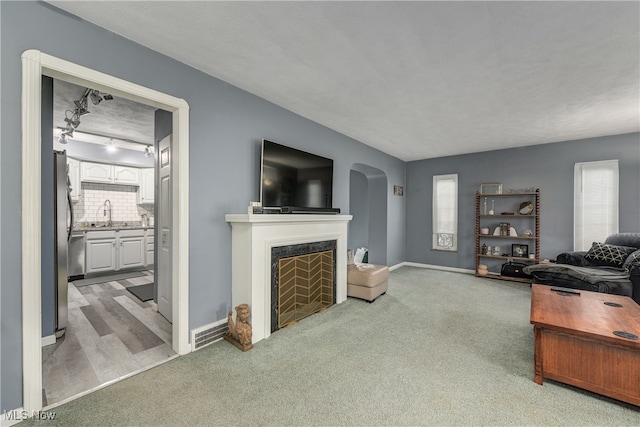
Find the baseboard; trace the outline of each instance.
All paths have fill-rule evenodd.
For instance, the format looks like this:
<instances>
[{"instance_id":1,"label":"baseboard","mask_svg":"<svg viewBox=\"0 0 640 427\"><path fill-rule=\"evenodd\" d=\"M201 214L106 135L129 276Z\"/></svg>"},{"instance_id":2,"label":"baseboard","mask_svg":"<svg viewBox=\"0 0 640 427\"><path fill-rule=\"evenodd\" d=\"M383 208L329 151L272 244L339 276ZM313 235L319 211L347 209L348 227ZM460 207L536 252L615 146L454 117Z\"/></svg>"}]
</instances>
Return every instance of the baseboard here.
<instances>
[{"instance_id":1,"label":"baseboard","mask_svg":"<svg viewBox=\"0 0 640 427\"><path fill-rule=\"evenodd\" d=\"M450 267L435 265L418 263L410 262L403 262L394 266L390 270L399 268L404 266L411 267L430 269L445 271L474 275L475 271L470 269L466 269Z\"/></svg>"},{"instance_id":2,"label":"baseboard","mask_svg":"<svg viewBox=\"0 0 640 427\"><path fill-rule=\"evenodd\" d=\"M400 263L389 267L389 271L392 271L400 268L404 266L405 263L403 262L404 263Z\"/></svg>"},{"instance_id":3,"label":"baseboard","mask_svg":"<svg viewBox=\"0 0 640 427\"><path fill-rule=\"evenodd\" d=\"M56 342L56 337L54 333L53 335L47 336L41 338L41 346L43 347L57 343Z\"/></svg>"},{"instance_id":4,"label":"baseboard","mask_svg":"<svg viewBox=\"0 0 640 427\"><path fill-rule=\"evenodd\" d=\"M226 318L218 321L192 330L191 333L191 351L197 350L222 339L224 335L228 330L228 323Z\"/></svg>"}]
</instances>

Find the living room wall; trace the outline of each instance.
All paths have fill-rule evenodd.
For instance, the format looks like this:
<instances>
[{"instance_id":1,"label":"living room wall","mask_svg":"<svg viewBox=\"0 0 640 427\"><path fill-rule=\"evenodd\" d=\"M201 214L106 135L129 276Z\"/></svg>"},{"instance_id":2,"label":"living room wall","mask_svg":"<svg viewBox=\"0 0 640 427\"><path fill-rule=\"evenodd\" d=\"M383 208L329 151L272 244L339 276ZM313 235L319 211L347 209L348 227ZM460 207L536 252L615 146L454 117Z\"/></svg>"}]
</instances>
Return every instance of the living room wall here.
<instances>
[{"instance_id":1,"label":"living room wall","mask_svg":"<svg viewBox=\"0 0 640 427\"><path fill-rule=\"evenodd\" d=\"M619 159L620 192L619 232L639 232L640 226L640 134L634 133L492 151L417 161L407 163L406 248L406 261L434 265L473 270L475 266L474 254L475 246L475 194L481 183L500 182L505 190L533 187L541 190L541 258L555 259L557 254L573 248L573 185L574 164L578 162ZM458 228L459 236L457 253L431 250L432 214L432 176L436 175L458 173Z\"/></svg>"},{"instance_id":2,"label":"living room wall","mask_svg":"<svg viewBox=\"0 0 640 427\"><path fill-rule=\"evenodd\" d=\"M190 106L190 251L189 268L190 290L190 329L224 319L231 308L231 229L224 219L225 213L245 213L250 201L259 199L260 139L265 138L334 159L334 206L349 214L349 180L351 166L357 162L382 170L389 180L387 217L388 225L387 260L391 265L404 261L404 199L392 196L392 185L405 185L405 163L208 75L59 10L43 2L0 2L1 88L0 201L1 264L0 301L1 344L0 353L0 412L22 406L21 229L21 54L28 49L37 49L43 52L185 100Z\"/></svg>"}]
</instances>

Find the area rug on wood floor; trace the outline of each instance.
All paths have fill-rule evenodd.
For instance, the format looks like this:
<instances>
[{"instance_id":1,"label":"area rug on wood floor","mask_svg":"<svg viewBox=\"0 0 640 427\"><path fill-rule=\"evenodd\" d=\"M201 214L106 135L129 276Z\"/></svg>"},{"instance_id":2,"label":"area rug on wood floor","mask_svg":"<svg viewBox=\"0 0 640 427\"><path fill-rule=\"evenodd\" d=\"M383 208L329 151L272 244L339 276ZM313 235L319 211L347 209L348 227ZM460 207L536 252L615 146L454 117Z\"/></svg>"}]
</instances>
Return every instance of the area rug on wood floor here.
<instances>
[{"instance_id":1,"label":"area rug on wood floor","mask_svg":"<svg viewBox=\"0 0 640 427\"><path fill-rule=\"evenodd\" d=\"M142 271L134 271L136 272L121 273L112 275L95 277L77 280L72 282L76 287L89 285L103 283L116 280L132 278L137 277L141 277L146 275L146 273Z\"/></svg>"},{"instance_id":2,"label":"area rug on wood floor","mask_svg":"<svg viewBox=\"0 0 640 427\"><path fill-rule=\"evenodd\" d=\"M127 287L126 289L134 295L143 302L148 301L153 299L154 295L154 287L153 289L154 282L146 284L137 286Z\"/></svg>"}]
</instances>

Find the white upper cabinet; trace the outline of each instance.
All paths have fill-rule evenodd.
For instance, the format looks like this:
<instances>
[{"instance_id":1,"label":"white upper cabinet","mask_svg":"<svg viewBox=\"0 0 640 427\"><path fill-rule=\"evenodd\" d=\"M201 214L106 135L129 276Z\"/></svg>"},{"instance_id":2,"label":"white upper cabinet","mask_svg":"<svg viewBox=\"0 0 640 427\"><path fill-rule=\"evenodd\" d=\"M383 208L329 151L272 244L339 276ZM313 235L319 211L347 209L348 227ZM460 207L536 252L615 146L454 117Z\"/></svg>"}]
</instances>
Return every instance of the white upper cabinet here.
<instances>
[{"instance_id":1,"label":"white upper cabinet","mask_svg":"<svg viewBox=\"0 0 640 427\"><path fill-rule=\"evenodd\" d=\"M154 204L155 188L155 173L154 168L143 168L139 170L140 178L139 199L138 204Z\"/></svg>"},{"instance_id":2,"label":"white upper cabinet","mask_svg":"<svg viewBox=\"0 0 640 427\"><path fill-rule=\"evenodd\" d=\"M116 184L131 185L139 185L139 169L134 167L130 167L90 162L80 162L80 175L82 181L90 182Z\"/></svg>"},{"instance_id":3,"label":"white upper cabinet","mask_svg":"<svg viewBox=\"0 0 640 427\"><path fill-rule=\"evenodd\" d=\"M113 183L116 184L135 185L139 185L139 168L121 166L115 165L113 174Z\"/></svg>"},{"instance_id":4,"label":"white upper cabinet","mask_svg":"<svg viewBox=\"0 0 640 427\"><path fill-rule=\"evenodd\" d=\"M81 162L80 168L81 174L81 180L90 182L107 183L113 183L113 166L107 164L88 162Z\"/></svg>"},{"instance_id":5,"label":"white upper cabinet","mask_svg":"<svg viewBox=\"0 0 640 427\"><path fill-rule=\"evenodd\" d=\"M69 157L67 157L68 173L70 184L70 193L72 202L78 202L81 197L81 190L80 167L80 161Z\"/></svg>"}]
</instances>

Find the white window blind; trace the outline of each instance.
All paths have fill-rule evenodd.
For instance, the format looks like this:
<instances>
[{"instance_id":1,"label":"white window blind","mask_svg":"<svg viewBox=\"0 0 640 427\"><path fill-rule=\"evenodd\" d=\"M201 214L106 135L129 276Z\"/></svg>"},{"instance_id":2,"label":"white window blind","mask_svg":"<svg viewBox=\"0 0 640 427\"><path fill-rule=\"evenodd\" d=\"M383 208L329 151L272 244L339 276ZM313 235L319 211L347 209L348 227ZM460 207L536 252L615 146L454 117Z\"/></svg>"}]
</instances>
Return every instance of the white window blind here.
<instances>
[{"instance_id":1,"label":"white window blind","mask_svg":"<svg viewBox=\"0 0 640 427\"><path fill-rule=\"evenodd\" d=\"M458 207L458 174L450 174L448 175L434 175L433 181L433 249L453 251L457 251Z\"/></svg>"},{"instance_id":2,"label":"white window blind","mask_svg":"<svg viewBox=\"0 0 640 427\"><path fill-rule=\"evenodd\" d=\"M593 242L602 242L611 234L618 232L619 186L618 160L576 163L574 169L574 250L579 251L588 250Z\"/></svg>"}]
</instances>

